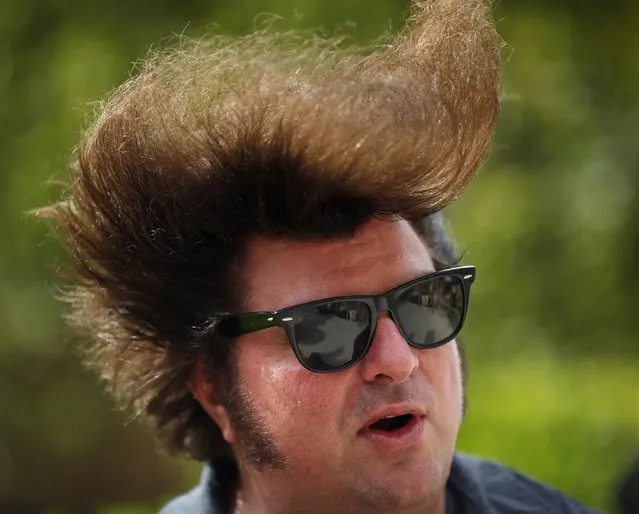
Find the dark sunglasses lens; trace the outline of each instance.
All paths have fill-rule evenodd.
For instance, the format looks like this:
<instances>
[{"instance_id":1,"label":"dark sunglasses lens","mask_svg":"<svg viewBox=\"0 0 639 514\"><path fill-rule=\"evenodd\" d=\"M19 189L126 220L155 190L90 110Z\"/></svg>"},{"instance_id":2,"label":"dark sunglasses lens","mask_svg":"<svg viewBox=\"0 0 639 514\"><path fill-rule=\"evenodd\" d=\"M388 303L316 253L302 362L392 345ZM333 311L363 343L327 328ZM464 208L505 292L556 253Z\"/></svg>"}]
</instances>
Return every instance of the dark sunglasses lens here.
<instances>
[{"instance_id":1,"label":"dark sunglasses lens","mask_svg":"<svg viewBox=\"0 0 639 514\"><path fill-rule=\"evenodd\" d=\"M415 345L425 347L435 345L449 338L460 328L464 307L464 292L461 278L456 276L444 276L425 280L402 292L397 299L397 311L398 321L409 340Z\"/></svg>"},{"instance_id":2,"label":"dark sunglasses lens","mask_svg":"<svg viewBox=\"0 0 639 514\"><path fill-rule=\"evenodd\" d=\"M369 308L365 303L345 301L329 303L299 311L294 317L294 326L295 342L300 356L306 366L315 371L326 372L340 368L358 359L363 353L369 338L371 323L371 316Z\"/></svg>"}]
</instances>

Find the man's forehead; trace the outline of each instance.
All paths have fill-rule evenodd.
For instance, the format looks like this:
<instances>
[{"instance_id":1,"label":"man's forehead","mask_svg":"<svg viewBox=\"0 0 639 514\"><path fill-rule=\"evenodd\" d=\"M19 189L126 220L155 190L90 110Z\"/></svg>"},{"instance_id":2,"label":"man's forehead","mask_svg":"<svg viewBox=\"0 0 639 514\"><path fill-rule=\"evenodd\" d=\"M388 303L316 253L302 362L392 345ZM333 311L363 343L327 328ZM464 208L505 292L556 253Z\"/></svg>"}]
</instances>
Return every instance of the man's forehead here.
<instances>
[{"instance_id":1,"label":"man's forehead","mask_svg":"<svg viewBox=\"0 0 639 514\"><path fill-rule=\"evenodd\" d=\"M375 220L364 225L354 236L320 241L303 241L261 238L256 238L248 244L241 272L249 294L246 308L253 310L274 310L298 303L334 296L357 294L377 294L434 269L429 253L424 244L407 221L381 221Z\"/></svg>"}]
</instances>

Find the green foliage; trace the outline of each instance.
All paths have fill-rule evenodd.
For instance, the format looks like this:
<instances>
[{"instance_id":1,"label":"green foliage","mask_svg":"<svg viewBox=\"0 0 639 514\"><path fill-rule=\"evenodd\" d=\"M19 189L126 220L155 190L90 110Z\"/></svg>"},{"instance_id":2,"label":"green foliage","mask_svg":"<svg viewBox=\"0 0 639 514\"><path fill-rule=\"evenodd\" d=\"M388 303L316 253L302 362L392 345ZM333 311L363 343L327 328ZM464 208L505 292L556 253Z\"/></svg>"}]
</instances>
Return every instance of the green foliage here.
<instances>
[{"instance_id":1,"label":"green foliage","mask_svg":"<svg viewBox=\"0 0 639 514\"><path fill-rule=\"evenodd\" d=\"M115 505L117 506L104 506L97 509L96 514L154 514L158 511L156 509L146 506Z\"/></svg>"},{"instance_id":2,"label":"green foliage","mask_svg":"<svg viewBox=\"0 0 639 514\"><path fill-rule=\"evenodd\" d=\"M487 363L470 370L470 396L467 416L460 435L459 448L464 451L481 455L510 464L519 470L554 486L591 505L604 509L609 507L615 478L628 459L628 452L636 443L637 432L635 419L637 403L636 388L637 382L636 363L606 359L570 361L549 357L539 357Z\"/></svg>"},{"instance_id":3,"label":"green foliage","mask_svg":"<svg viewBox=\"0 0 639 514\"><path fill-rule=\"evenodd\" d=\"M636 444L638 334L639 274L639 168L639 93L639 47L636 43L639 2L513 1L498 4L498 28L509 45L505 53L503 109L493 155L463 198L448 211L467 262L479 266L466 334L470 372L470 409L460 439L460 448L507 462L601 508L609 505L613 483ZM6 0L0 4L0 280L0 476L0 511L121 514L154 512L162 500L194 483L198 466L178 464L157 454L147 431L114 411L91 375L82 371L56 302L55 272L66 260L45 229L24 214L56 198L61 188L46 186L48 179L64 180L69 155L83 124L84 103L97 100L127 77L131 62L143 56L151 45L181 32L196 36L215 24L223 32L246 33L260 13L269 12L283 16L278 28L319 26L348 33L364 43L400 25L407 3L397 0L288 0L84 2L77 0Z\"/></svg>"}]
</instances>

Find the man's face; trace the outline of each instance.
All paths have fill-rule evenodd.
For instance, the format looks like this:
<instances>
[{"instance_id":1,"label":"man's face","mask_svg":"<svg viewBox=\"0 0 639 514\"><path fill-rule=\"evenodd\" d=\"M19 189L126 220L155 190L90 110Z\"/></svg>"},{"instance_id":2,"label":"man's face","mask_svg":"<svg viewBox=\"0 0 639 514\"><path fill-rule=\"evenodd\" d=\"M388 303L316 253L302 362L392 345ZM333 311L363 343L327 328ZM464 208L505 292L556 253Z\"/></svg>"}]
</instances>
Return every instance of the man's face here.
<instances>
[{"instance_id":1,"label":"man's face","mask_svg":"<svg viewBox=\"0 0 639 514\"><path fill-rule=\"evenodd\" d=\"M337 373L320 374L307 371L297 360L281 327L252 333L238 338L235 400L228 406L237 437L234 446L242 466L256 466L255 457L272 461L272 468L291 479L291 484L301 497L314 498L320 503L333 498L356 507L400 508L427 502L442 491L449 471L462 412L462 384L457 343L452 342L436 349L420 350L408 346L387 314L380 315L374 339L367 355L355 365ZM298 242L257 239L249 245L242 271L250 292L246 307L250 311L276 310L292 305L334 296L382 293L400 284L433 271L433 264L426 248L408 223L374 221L369 223L352 238L322 242ZM411 429L385 434L368 428L378 415L399 415L407 412L413 415ZM260 457L260 446L266 451Z\"/></svg>"}]
</instances>

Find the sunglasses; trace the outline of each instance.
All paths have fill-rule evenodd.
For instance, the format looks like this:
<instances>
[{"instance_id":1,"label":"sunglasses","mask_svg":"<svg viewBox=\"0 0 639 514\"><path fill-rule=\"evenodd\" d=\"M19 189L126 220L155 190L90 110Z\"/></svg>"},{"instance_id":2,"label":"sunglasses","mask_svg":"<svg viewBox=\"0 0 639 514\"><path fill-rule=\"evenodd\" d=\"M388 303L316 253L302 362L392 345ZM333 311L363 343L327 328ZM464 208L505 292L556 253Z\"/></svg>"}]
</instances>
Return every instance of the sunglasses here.
<instances>
[{"instance_id":1,"label":"sunglasses","mask_svg":"<svg viewBox=\"0 0 639 514\"><path fill-rule=\"evenodd\" d=\"M251 313L227 316L221 319L217 327L219 335L234 337L277 326L285 330L290 344L300 363L308 370L319 373L328 373L343 370L355 364L365 356L373 340L380 312L387 312L408 344L419 349L435 348L452 340L462 328L468 308L470 287L475 278L475 266L464 266L437 271L398 286L381 295L333 297L289 307L276 311Z\"/></svg>"}]
</instances>

